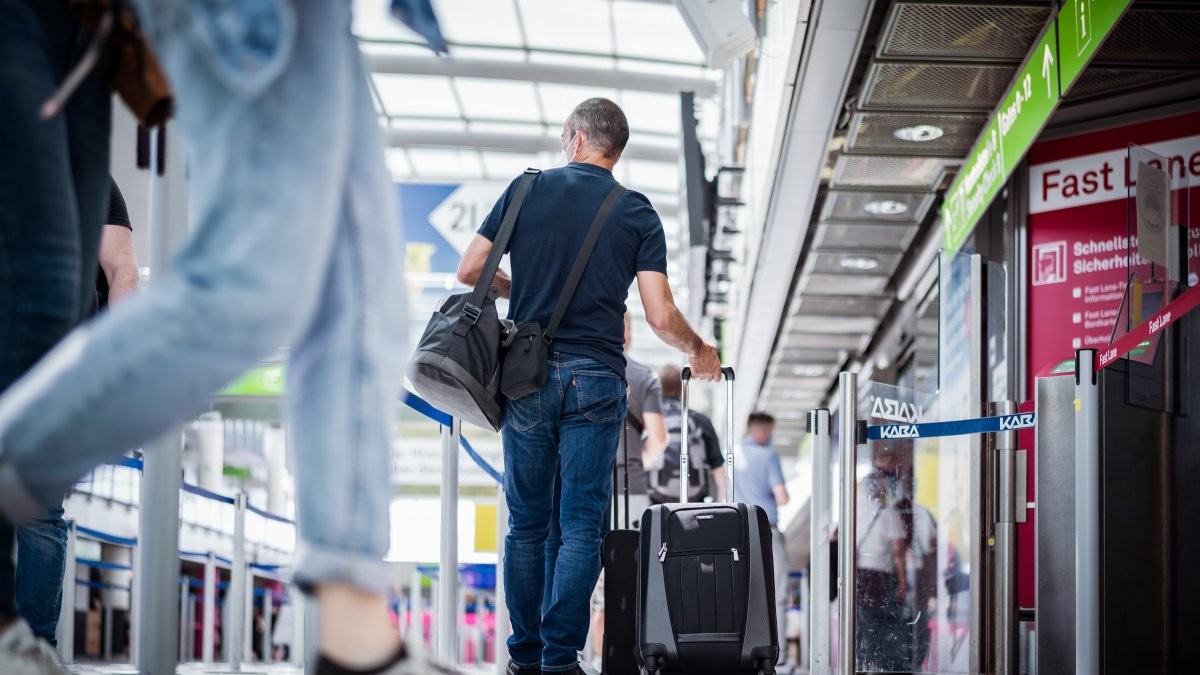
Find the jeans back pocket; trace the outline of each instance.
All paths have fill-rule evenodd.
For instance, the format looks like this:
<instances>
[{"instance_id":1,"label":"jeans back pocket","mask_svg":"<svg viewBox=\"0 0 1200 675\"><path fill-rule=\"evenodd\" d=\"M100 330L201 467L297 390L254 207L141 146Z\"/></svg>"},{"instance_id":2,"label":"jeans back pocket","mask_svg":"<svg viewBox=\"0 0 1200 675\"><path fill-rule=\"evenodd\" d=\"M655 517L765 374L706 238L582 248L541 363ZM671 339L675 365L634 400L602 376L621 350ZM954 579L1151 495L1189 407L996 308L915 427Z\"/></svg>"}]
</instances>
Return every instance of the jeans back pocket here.
<instances>
[{"instance_id":1,"label":"jeans back pocket","mask_svg":"<svg viewBox=\"0 0 1200 675\"><path fill-rule=\"evenodd\" d=\"M590 421L596 423L605 423L617 421L624 413L624 401L626 393L626 385L618 375L610 371L578 371L573 374L573 380L578 396L578 411Z\"/></svg>"}]
</instances>

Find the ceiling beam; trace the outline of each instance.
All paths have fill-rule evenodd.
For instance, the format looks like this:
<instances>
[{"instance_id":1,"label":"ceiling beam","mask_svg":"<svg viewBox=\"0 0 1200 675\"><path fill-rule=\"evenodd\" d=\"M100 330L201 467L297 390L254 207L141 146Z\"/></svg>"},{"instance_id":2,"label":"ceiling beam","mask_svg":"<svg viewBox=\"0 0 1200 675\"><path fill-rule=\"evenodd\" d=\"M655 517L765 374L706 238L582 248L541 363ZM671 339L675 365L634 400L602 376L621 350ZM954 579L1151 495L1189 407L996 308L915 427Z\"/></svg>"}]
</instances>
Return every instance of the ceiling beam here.
<instances>
[{"instance_id":1,"label":"ceiling beam","mask_svg":"<svg viewBox=\"0 0 1200 675\"><path fill-rule=\"evenodd\" d=\"M562 142L557 136L489 132L413 130L394 128L387 130L389 146L395 148L425 148L489 150L534 154L542 152L560 153ZM622 158L671 163L679 162L679 146L629 143L622 154Z\"/></svg>"},{"instance_id":2,"label":"ceiling beam","mask_svg":"<svg viewBox=\"0 0 1200 675\"><path fill-rule=\"evenodd\" d=\"M392 74L482 78L530 82L540 82L589 87L644 91L667 94L691 90L699 98L710 98L718 94L719 83L709 79L654 73L624 71L608 68L591 68L519 61L500 61L481 59L387 53L373 49L363 49L363 55L371 72L379 74Z\"/></svg>"}]
</instances>

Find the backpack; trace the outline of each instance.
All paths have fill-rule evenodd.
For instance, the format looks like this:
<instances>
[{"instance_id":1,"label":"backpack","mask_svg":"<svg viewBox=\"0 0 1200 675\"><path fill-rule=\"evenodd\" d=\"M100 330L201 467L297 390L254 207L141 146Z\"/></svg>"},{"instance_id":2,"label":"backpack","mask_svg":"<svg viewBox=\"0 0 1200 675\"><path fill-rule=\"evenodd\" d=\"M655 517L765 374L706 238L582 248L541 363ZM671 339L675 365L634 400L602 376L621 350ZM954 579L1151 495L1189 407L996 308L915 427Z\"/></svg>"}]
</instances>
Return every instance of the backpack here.
<instances>
[{"instance_id":1,"label":"backpack","mask_svg":"<svg viewBox=\"0 0 1200 675\"><path fill-rule=\"evenodd\" d=\"M681 454L684 429L681 403L674 399L663 399L663 416L668 438L661 468L648 471L648 490L651 501L656 504L675 503L679 502ZM711 472L708 464L703 430L694 413L689 413L686 430L689 443L689 485L688 502L699 502L711 494Z\"/></svg>"}]
</instances>

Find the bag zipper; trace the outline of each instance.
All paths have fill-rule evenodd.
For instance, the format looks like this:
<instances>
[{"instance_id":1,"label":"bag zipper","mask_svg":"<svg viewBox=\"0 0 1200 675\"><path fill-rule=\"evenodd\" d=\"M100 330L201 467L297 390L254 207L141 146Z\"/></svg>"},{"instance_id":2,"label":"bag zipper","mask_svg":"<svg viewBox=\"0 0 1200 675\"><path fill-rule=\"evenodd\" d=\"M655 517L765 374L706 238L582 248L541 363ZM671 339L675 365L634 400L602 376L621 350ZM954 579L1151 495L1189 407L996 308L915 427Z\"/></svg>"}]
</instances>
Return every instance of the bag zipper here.
<instances>
[{"instance_id":1,"label":"bag zipper","mask_svg":"<svg viewBox=\"0 0 1200 675\"><path fill-rule=\"evenodd\" d=\"M682 553L678 553L675 555L717 554L718 553L725 553L726 549L708 549L706 550L689 550ZM668 544L663 543L658 554L659 561L664 563L668 555ZM736 547L732 547L727 550L732 554L732 558L734 562L740 562L740 553Z\"/></svg>"}]
</instances>

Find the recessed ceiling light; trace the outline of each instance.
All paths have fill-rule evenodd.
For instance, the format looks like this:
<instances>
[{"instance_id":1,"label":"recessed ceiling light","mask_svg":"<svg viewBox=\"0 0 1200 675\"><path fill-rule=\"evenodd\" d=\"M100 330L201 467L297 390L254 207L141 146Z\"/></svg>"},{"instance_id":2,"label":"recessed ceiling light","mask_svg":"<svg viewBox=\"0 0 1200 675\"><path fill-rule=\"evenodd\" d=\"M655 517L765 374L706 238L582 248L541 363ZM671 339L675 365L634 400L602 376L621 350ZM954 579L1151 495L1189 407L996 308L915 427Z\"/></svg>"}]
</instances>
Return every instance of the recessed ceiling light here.
<instances>
[{"instance_id":1,"label":"recessed ceiling light","mask_svg":"<svg viewBox=\"0 0 1200 675\"><path fill-rule=\"evenodd\" d=\"M792 369L792 374L796 376L807 377L818 377L826 374L827 368L823 366L814 364L795 365Z\"/></svg>"},{"instance_id":2,"label":"recessed ceiling light","mask_svg":"<svg viewBox=\"0 0 1200 675\"><path fill-rule=\"evenodd\" d=\"M866 256L845 256L840 259L839 263L842 268L863 271L868 271L877 269L880 265L879 261L875 258Z\"/></svg>"},{"instance_id":3,"label":"recessed ceiling light","mask_svg":"<svg viewBox=\"0 0 1200 675\"><path fill-rule=\"evenodd\" d=\"M944 130L939 127L927 124L914 125L916 126L904 127L896 130L893 134L897 139L912 142L925 142L938 139L944 135Z\"/></svg>"},{"instance_id":4,"label":"recessed ceiling light","mask_svg":"<svg viewBox=\"0 0 1200 675\"><path fill-rule=\"evenodd\" d=\"M869 213L876 215L899 215L908 211L908 205L902 202L888 199L867 202L863 208Z\"/></svg>"}]
</instances>

